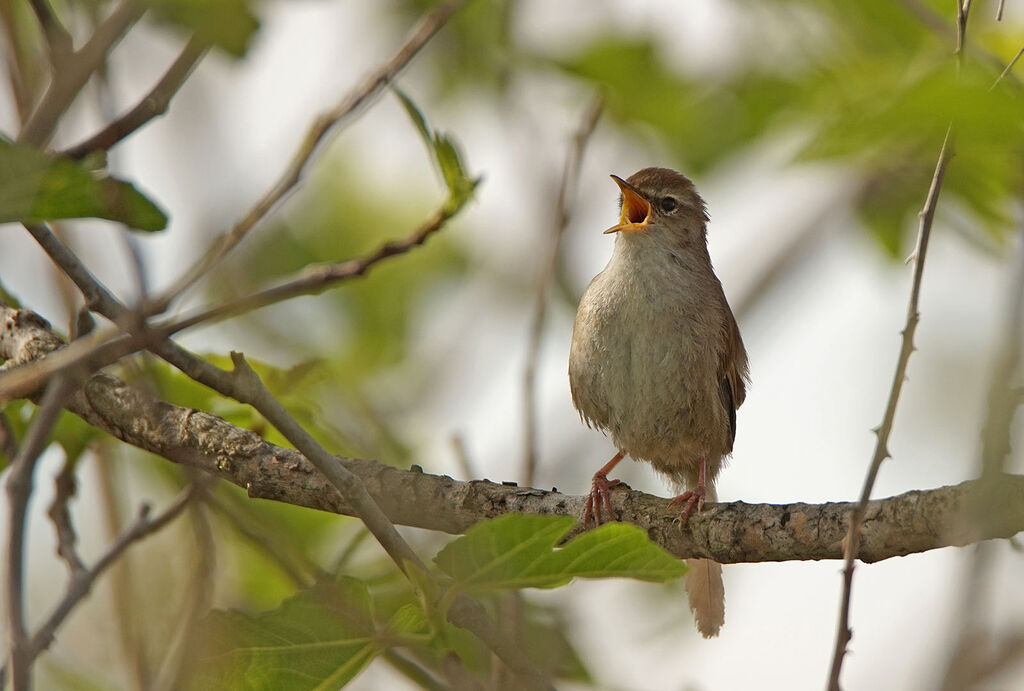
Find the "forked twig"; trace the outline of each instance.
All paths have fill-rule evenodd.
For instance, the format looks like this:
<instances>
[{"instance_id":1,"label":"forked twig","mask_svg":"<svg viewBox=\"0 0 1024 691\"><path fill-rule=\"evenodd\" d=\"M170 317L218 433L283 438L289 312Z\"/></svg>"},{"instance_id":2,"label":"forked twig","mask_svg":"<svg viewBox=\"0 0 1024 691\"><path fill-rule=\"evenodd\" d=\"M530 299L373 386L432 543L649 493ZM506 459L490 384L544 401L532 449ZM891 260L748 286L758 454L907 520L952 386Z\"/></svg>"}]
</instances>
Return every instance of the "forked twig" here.
<instances>
[{"instance_id":1,"label":"forked twig","mask_svg":"<svg viewBox=\"0 0 1024 691\"><path fill-rule=\"evenodd\" d=\"M426 14L412 30L403 44L391 58L364 78L360 84L332 108L316 117L283 173L273 185L239 221L210 247L205 256L160 297L156 299L147 311L151 314L163 312L174 299L200 279L244 238L298 183L308 163L329 131L342 121L357 111L380 93L463 4L466 0L447 0Z\"/></svg>"}]
</instances>

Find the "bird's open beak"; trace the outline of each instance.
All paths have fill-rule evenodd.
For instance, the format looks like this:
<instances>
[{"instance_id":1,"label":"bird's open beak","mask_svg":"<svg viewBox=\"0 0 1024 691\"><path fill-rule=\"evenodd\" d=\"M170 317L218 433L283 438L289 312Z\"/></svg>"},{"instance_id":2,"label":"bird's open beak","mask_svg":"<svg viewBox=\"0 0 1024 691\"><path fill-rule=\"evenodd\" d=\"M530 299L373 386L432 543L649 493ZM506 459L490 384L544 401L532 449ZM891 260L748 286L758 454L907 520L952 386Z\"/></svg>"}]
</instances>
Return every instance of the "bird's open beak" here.
<instances>
[{"instance_id":1,"label":"bird's open beak","mask_svg":"<svg viewBox=\"0 0 1024 691\"><path fill-rule=\"evenodd\" d=\"M649 224L652 208L651 203L644 197L642 193L629 183L615 175L610 175L622 191L623 198L620 221L617 225L603 232L607 234L623 231L641 231L646 230Z\"/></svg>"}]
</instances>

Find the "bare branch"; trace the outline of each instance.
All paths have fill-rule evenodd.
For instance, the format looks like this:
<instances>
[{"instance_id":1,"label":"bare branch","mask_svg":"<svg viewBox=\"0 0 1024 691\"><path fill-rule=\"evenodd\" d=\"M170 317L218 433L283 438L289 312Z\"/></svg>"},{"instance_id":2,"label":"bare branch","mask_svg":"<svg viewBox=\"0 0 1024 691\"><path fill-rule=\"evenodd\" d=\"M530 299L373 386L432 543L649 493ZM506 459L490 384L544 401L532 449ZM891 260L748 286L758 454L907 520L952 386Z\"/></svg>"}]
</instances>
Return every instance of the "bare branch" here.
<instances>
[{"instance_id":1,"label":"bare branch","mask_svg":"<svg viewBox=\"0 0 1024 691\"><path fill-rule=\"evenodd\" d=\"M839 691L839 677L844 656L852 633L849 626L849 611L855 560L861 556L862 529L874 483L883 461L890 456L887 444L891 433L897 405L906 377L906 371L910 356L915 349L913 338L919 320L918 303L926 253L936 206L948 162L951 157L950 129L947 129L927 198L921 213L916 247L913 256L915 263L906 323L903 331L901 348L882 423L875 431L877 438L874 454L865 480L860 499L851 515L847 534L844 540L846 550L843 585L838 626L829 683L830 691Z\"/></svg>"},{"instance_id":2,"label":"bare branch","mask_svg":"<svg viewBox=\"0 0 1024 691\"><path fill-rule=\"evenodd\" d=\"M129 111L86 140L64 151L63 155L76 159L80 159L96 151L106 151L145 125L151 120L166 113L172 99L190 75L195 67L204 56L208 48L207 44L193 36L163 76L144 98Z\"/></svg>"},{"instance_id":3,"label":"bare branch","mask_svg":"<svg viewBox=\"0 0 1024 691\"><path fill-rule=\"evenodd\" d=\"M73 42L70 34L61 22L47 0L30 0L29 3L38 21L46 40L50 55L50 61L52 68L62 64L73 51Z\"/></svg>"},{"instance_id":4,"label":"bare branch","mask_svg":"<svg viewBox=\"0 0 1024 691\"><path fill-rule=\"evenodd\" d=\"M40 101L33 110L18 137L19 142L35 146L43 146L49 141L61 117L92 75L104 62L109 51L132 25L141 17L145 10L144 6L134 0L122 0L106 19L97 27L92 36L79 50L71 54L59 65L55 65L52 81Z\"/></svg>"},{"instance_id":5,"label":"bare branch","mask_svg":"<svg viewBox=\"0 0 1024 691\"><path fill-rule=\"evenodd\" d=\"M442 228L453 215L446 205L437 210L411 234L402 240L385 242L368 255L336 264L330 264L308 267L293 277L278 284L249 295L239 297L191 316L157 325L154 329L166 335L170 335L199 324L210 323L241 314L302 295L318 294L343 281L364 275L378 263L392 257L404 254L424 244L429 237Z\"/></svg>"},{"instance_id":6,"label":"bare branch","mask_svg":"<svg viewBox=\"0 0 1024 691\"><path fill-rule=\"evenodd\" d=\"M27 654L30 661L47 649L52 642L56 631L73 609L90 591L97 578L119 559L122 554L133 544L157 532L168 524L182 512L199 492L204 491L212 480L207 478L191 483L157 518L149 519L150 507L144 504L135 521L91 568L73 577L62 600L31 639L27 647Z\"/></svg>"},{"instance_id":7,"label":"bare branch","mask_svg":"<svg viewBox=\"0 0 1024 691\"><path fill-rule=\"evenodd\" d=\"M215 416L164 402L102 373L91 378L82 393L71 398L68 409L120 439L179 464L197 468L247 489L248 495L346 515L356 514L347 496L341 496L300 452L270 444L251 431L240 429ZM611 493L623 520L639 525L659 544L678 557L710 557L722 563L833 559L841 559L853 503L768 505L742 503L707 505L703 513L691 517L690 530L679 530L669 500L618 487ZM511 512L581 516L585 498L489 481L459 482L449 477L426 474L418 467L404 471L371 460L334 458L335 462L355 474L392 523L459 535L478 522ZM995 495L985 494L986 505L995 522L980 532L968 509L982 490L980 480L869 502L861 532L859 558L867 563L943 547L1012 536L1024 529L1024 477L1002 475ZM28 340L9 338L5 323L13 321L15 310L0 307L0 357L21 361L9 346ZM44 329L36 329L35 338L58 348L61 341Z\"/></svg>"},{"instance_id":8,"label":"bare branch","mask_svg":"<svg viewBox=\"0 0 1024 691\"><path fill-rule=\"evenodd\" d=\"M9 462L15 458L17 451L17 441L14 431L6 414L3 410L0 410L0 450ZM0 401L4 400L3 395L0 393Z\"/></svg>"},{"instance_id":9,"label":"bare branch","mask_svg":"<svg viewBox=\"0 0 1024 691\"><path fill-rule=\"evenodd\" d=\"M862 528L874 483L883 461L890 456L888 445L897 406L904 382L910 356L915 349L914 336L919 319L918 303L927 249L936 207L948 163L952 155L952 122L947 128L926 200L919 216L919 226L915 250L912 256L915 262L905 327L902 333L902 343L890 392L882 422L875 431L877 438L876 446L859 501L850 518L848 531L844 543L846 553L843 574L843 584L835 643L828 684L829 691L840 691L839 679L843 662L852 633L849 616L855 562L859 555ZM971 0L957 0L956 58L959 70L964 57L966 30Z\"/></svg>"},{"instance_id":10,"label":"bare branch","mask_svg":"<svg viewBox=\"0 0 1024 691\"><path fill-rule=\"evenodd\" d=\"M537 465L537 425L535 405L535 393L536 375L541 337L546 316L547 294L558 265L564 231L570 220L572 211L570 201L578 181L581 163L587 143L596 126L604 107L604 97L599 93L592 100L584 112L580 123L572 138L571 146L566 159L556 200L551 231L549 255L538 276L534 308L534 314L527 340L527 356L523 376L524 385L523 394L524 429L523 481L527 485L534 485Z\"/></svg>"},{"instance_id":11,"label":"bare branch","mask_svg":"<svg viewBox=\"0 0 1024 691\"><path fill-rule=\"evenodd\" d=\"M11 674L11 686L14 691L22 691L30 688L30 670L33 657L25 627L24 604L24 548L26 510L33 487L33 474L38 457L46 447L50 432L66 402L77 386L70 377L59 376L51 380L29 430L13 462L6 486L8 501L8 528L4 586L4 603L7 615L8 663Z\"/></svg>"},{"instance_id":12,"label":"bare branch","mask_svg":"<svg viewBox=\"0 0 1024 691\"><path fill-rule=\"evenodd\" d=\"M154 304L150 313L160 313L179 295L201 278L250 232L299 181L308 163L329 131L374 99L395 77L463 4L465 0L447 0L423 16L394 55L383 64L365 77L361 83L332 108L316 117L282 175L244 217L214 243L203 258Z\"/></svg>"},{"instance_id":13,"label":"bare branch","mask_svg":"<svg viewBox=\"0 0 1024 691\"><path fill-rule=\"evenodd\" d=\"M75 474L77 459L66 458L61 471L55 479L55 495L48 513L55 526L58 542L57 552L59 557L65 561L73 578L78 573L86 569L77 551L76 546L77 539L70 515L69 502L76 492L77 486Z\"/></svg>"}]
</instances>

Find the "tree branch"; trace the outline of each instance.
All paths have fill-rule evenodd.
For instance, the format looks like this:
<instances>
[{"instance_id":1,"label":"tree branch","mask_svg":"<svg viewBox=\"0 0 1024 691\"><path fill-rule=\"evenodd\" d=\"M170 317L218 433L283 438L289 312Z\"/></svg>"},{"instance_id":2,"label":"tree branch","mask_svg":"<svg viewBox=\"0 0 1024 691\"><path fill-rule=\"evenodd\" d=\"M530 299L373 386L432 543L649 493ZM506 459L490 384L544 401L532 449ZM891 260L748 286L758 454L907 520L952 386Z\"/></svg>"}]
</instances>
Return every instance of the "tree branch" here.
<instances>
[{"instance_id":1,"label":"tree branch","mask_svg":"<svg viewBox=\"0 0 1024 691\"><path fill-rule=\"evenodd\" d=\"M143 14L146 8L133 0L122 0L106 19L98 26L92 36L81 49L67 56L63 63L55 65L52 80L42 98L33 110L18 137L19 142L35 146L42 146L50 139L61 117L91 76L105 60L110 49Z\"/></svg>"},{"instance_id":2,"label":"tree branch","mask_svg":"<svg viewBox=\"0 0 1024 691\"><path fill-rule=\"evenodd\" d=\"M153 119L166 113L171 100L184 83L208 49L207 44L193 36L163 76L137 105L88 139L64 151L63 155L76 159L80 159L96 151L106 151Z\"/></svg>"},{"instance_id":3,"label":"tree branch","mask_svg":"<svg viewBox=\"0 0 1024 691\"><path fill-rule=\"evenodd\" d=\"M378 263L389 258L406 253L424 244L429 237L442 228L454 214L446 208L447 202L406 238L383 243L375 250L367 255L339 263L318 265L307 267L291 278L251 294L242 296L192 315L157 325L154 329L168 335L202 324L214 322L277 303L301 295L312 295L321 293L339 282L364 275Z\"/></svg>"},{"instance_id":4,"label":"tree branch","mask_svg":"<svg viewBox=\"0 0 1024 691\"><path fill-rule=\"evenodd\" d=\"M8 664L11 671L11 688L15 691L23 691L30 688L30 671L33 658L26 632L24 609L24 544L27 505L33 488L33 474L39 456L45 449L49 434L68 398L77 386L71 376L58 375L50 381L28 432L12 463L12 468L6 483L8 503L7 556L4 573L4 604L6 609Z\"/></svg>"},{"instance_id":5,"label":"tree branch","mask_svg":"<svg viewBox=\"0 0 1024 691\"><path fill-rule=\"evenodd\" d=\"M201 278L252 230L300 180L305 168L327 133L339 123L357 111L380 93L463 4L466 0L447 0L428 12L410 32L404 43L392 57L364 78L360 84L332 108L316 117L282 175L239 222L213 243L206 255L154 303L150 313L162 312L170 302Z\"/></svg>"},{"instance_id":6,"label":"tree branch","mask_svg":"<svg viewBox=\"0 0 1024 691\"><path fill-rule=\"evenodd\" d=\"M202 470L246 489L249 495L346 515L356 514L354 505L338 493L300 452L267 443L256 434L204 412L174 406L101 373L91 378L69 402L69 409L119 439L175 462ZM710 557L722 563L841 559L852 503L803 504L709 504L702 513L691 517L688 530L680 530L667 500L623 487L611 492L622 519L642 527L653 540L678 557ZM366 459L336 460L356 476L392 523L460 535L479 521L512 512L581 516L586 497L486 481L459 482L449 477L429 474L416 467L405 471ZM1006 538L1024 530L1024 477L1006 475L985 501L993 521L979 534L970 509L984 489L978 480L868 502L861 534L860 561L871 562L948 546L960 546L985 539ZM16 363L62 345L56 336L11 308L0 306L0 356Z\"/></svg>"}]
</instances>

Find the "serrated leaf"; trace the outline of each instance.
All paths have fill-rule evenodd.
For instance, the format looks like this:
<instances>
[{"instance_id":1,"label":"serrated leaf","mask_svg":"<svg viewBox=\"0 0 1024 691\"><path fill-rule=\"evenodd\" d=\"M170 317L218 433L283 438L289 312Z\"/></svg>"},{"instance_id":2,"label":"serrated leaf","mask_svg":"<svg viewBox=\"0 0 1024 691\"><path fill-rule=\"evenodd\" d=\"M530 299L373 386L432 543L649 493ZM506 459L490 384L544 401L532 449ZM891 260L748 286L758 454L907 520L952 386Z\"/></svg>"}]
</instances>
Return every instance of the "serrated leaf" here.
<instances>
[{"instance_id":1,"label":"serrated leaf","mask_svg":"<svg viewBox=\"0 0 1024 691\"><path fill-rule=\"evenodd\" d=\"M384 648L376 633L369 594L363 582L343 576L337 583L322 583L286 601L276 610L254 616L236 611L213 611L200 625L198 648L202 653L189 687L197 689L218 688L235 688L295 691L338 689L354 677Z\"/></svg>"},{"instance_id":2,"label":"serrated leaf","mask_svg":"<svg viewBox=\"0 0 1024 691\"><path fill-rule=\"evenodd\" d=\"M650 541L641 529L630 524L612 523L576 537L560 549L555 546L577 522L572 517L511 514L475 525L463 536L446 546L435 558L437 565L455 581L455 587L470 590L501 590L531 587L548 588L560 586L575 578L626 577L659 582L682 576L687 571L684 563Z\"/></svg>"},{"instance_id":3,"label":"serrated leaf","mask_svg":"<svg viewBox=\"0 0 1024 691\"><path fill-rule=\"evenodd\" d=\"M424 141L430 146L432 146L432 135L428 126L425 118L422 113L410 97L397 87L392 88L399 99L410 118L420 133Z\"/></svg>"},{"instance_id":4,"label":"serrated leaf","mask_svg":"<svg viewBox=\"0 0 1024 691\"><path fill-rule=\"evenodd\" d=\"M395 87L394 90L407 113L427 146L447 188L449 195L444 211L448 217L455 215L470 198L481 178L470 178L466 172L456 145L450 136L431 129L421 111L407 94Z\"/></svg>"},{"instance_id":5,"label":"serrated leaf","mask_svg":"<svg viewBox=\"0 0 1024 691\"><path fill-rule=\"evenodd\" d=\"M32 223L60 219L96 217L120 222L137 230L154 231L163 229L167 223L167 217L157 206L129 183L106 176L95 174L71 160L46 153L28 146L0 142L0 222L27 222Z\"/></svg>"}]
</instances>

